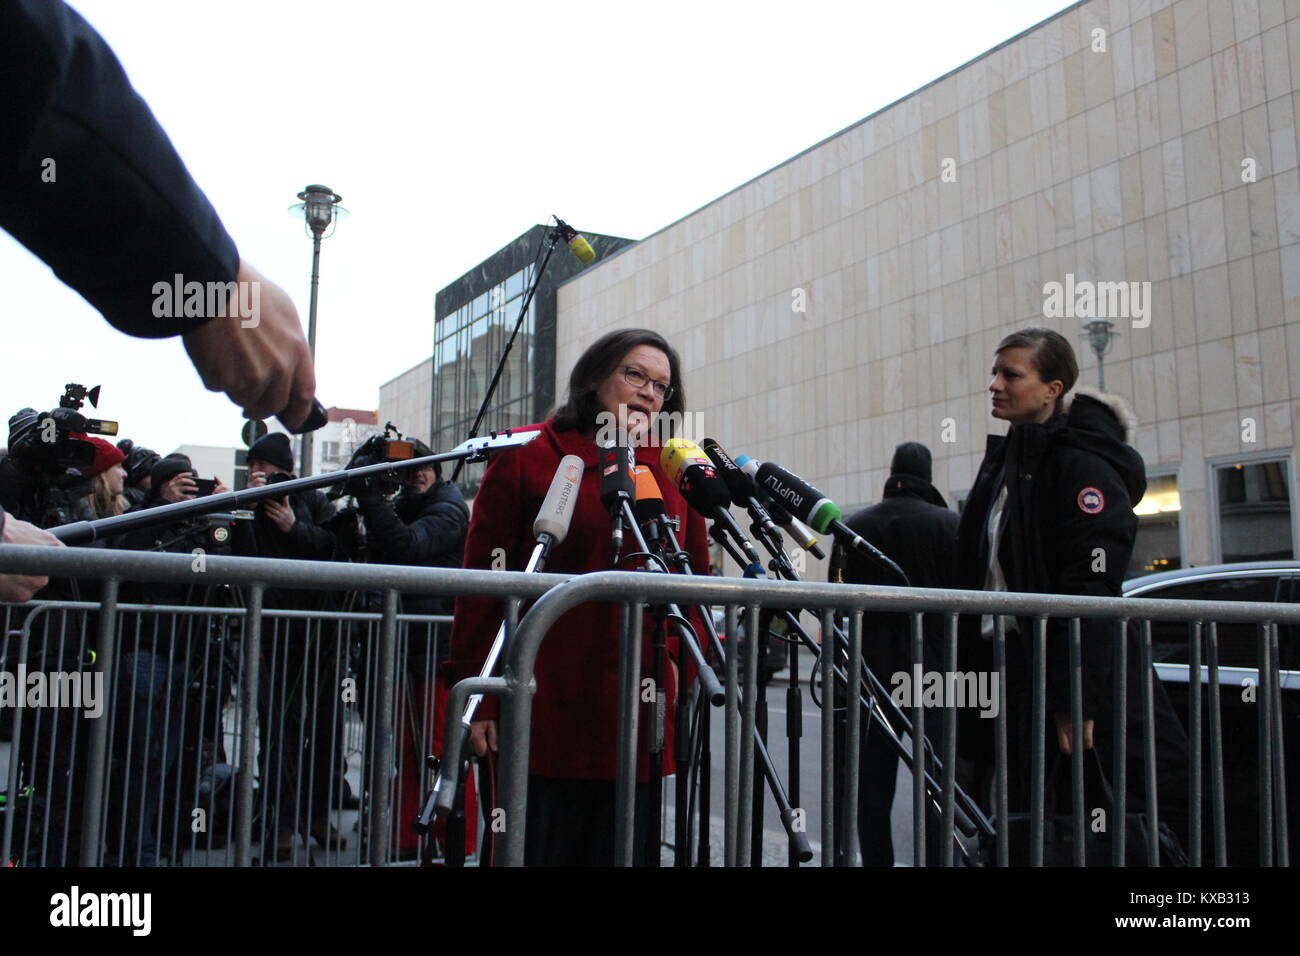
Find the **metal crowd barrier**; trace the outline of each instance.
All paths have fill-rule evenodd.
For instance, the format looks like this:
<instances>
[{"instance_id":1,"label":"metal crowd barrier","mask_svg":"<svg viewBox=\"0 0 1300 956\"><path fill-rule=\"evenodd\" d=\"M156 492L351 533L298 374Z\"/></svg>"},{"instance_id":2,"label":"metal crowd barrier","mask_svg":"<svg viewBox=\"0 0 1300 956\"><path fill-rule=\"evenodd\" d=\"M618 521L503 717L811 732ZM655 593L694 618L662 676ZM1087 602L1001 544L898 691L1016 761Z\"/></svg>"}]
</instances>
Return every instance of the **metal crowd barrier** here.
<instances>
[{"instance_id":1,"label":"metal crowd barrier","mask_svg":"<svg viewBox=\"0 0 1300 956\"><path fill-rule=\"evenodd\" d=\"M1279 626L1300 626L1300 607L1289 605L1028 595L604 572L575 577L207 556L200 570L188 555L8 546L0 550L0 571L100 581L98 602L48 601L0 608L4 667L35 659L102 680L101 712L91 717L64 707L0 708L0 838L4 861L22 864L387 864L402 856L402 827L429 783L418 744L403 746L406 725L414 742L432 737L426 691L447 617L397 614L398 593L490 596L505 600L512 633L501 676L463 681L451 689L445 712L458 715L471 692L501 695L499 806L505 814L496 860L514 866L524 862L531 707L535 660L544 636L565 611L592 600L623 605L622 648L638 647L645 606L665 602L726 609L728 635L767 609L790 609L837 648L816 661L823 699L859 700L843 710L841 756L837 756L835 720L821 721L819 791L822 864L856 864L856 805L862 737L879 731L911 743L913 863L927 864L927 828L937 827L941 865L1062 862L1096 865L1086 846L1096 822L1085 802L1081 664L1083 619L1116 621L1111 726L1141 725L1138 741L1116 733L1111 757L1111 864L1139 861L1168 864L1177 847L1162 840L1170 771L1178 775L1188 864L1288 864L1296 792L1284 773L1297 722L1281 696L1300 680L1279 665ZM913 667L956 671L960 615L995 615L991 652L999 690L990 792L958 786L956 706L888 708L888 689L862 666L864 641L881 612L908 616ZM740 654L741 641L726 642L724 857L726 865L752 865L756 750L749 746L759 722L758 654ZM1242 671L1219 664L1218 624L1255 625L1254 747L1257 835L1251 860L1230 844L1226 766L1242 757L1242 740L1225 741L1220 691ZM1188 632L1186 766L1159 760L1151 621L1183 622ZM1049 619L1068 621L1073 748L1067 763L1069 813L1056 814L1050 802L1046 666ZM621 654L616 859L631 862L640 685L639 654ZM1006 623L1001 614L1033 621L1031 671L1028 770L1009 761ZM120 598L124 582L193 583L240 591L225 607L129 604ZM264 606L274 589L375 593L382 611L296 611ZM922 635L924 615L942 615L944 661L925 661ZM360 805L355 840L341 806L345 779ZM459 766L461 739L449 722L443 766ZM1010 810L1015 786L1028 787L1027 804ZM318 825L320 850L307 847ZM416 790L394 785L413 775ZM356 697L338 692L350 678Z\"/></svg>"},{"instance_id":2,"label":"metal crowd barrier","mask_svg":"<svg viewBox=\"0 0 1300 956\"><path fill-rule=\"evenodd\" d=\"M98 580L99 601L38 600L24 605L0 605L0 670L28 694L27 675L40 672L44 697L16 707L0 696L0 861L16 865L380 865L417 859L430 836L419 840L410 828L432 781L424 758L432 745L438 649L448 638L450 616L398 614L399 594L499 596L515 608L563 580L561 576L245 558L71 548L6 547L0 551L0 572L36 573L79 582L82 595ZM280 589L358 594L379 610L298 610L265 606ZM130 603L122 598L133 582L203 586L204 605ZM473 816L465 851L472 862L478 845Z\"/></svg>"},{"instance_id":3,"label":"metal crowd barrier","mask_svg":"<svg viewBox=\"0 0 1300 956\"><path fill-rule=\"evenodd\" d=\"M1073 865L1126 865L1134 860L1152 865L1174 863L1180 840L1160 819L1159 774L1176 773L1186 789L1171 800L1186 803L1185 850L1188 865L1227 865L1224 763L1217 624L1244 623L1258 626L1258 686L1242 692L1256 695L1258 766L1258 860L1262 865L1287 865L1290 858L1285 747L1295 747L1295 716L1284 729L1277 626L1300 624L1300 605L1038 595L698 577L611 571L576 576L547 591L520 621L509 642L502 676L462 680L452 689L448 712L459 713L471 693L491 693L501 697L499 804L507 821L496 858L506 865L523 865L525 856L531 711L536 656L549 630L566 611L586 602L612 602L624 607L621 649L639 647L645 606L668 602L686 606L725 606L731 635L742 607L748 621L758 620L760 608L810 610L823 635L836 634L837 654L820 654L817 665L825 699L839 674L862 674L863 615L892 611L910 616L912 668L925 667L922 636L924 614L941 614L945 624L943 672L955 672L960 615L995 615L992 655L1000 692L994 727L993 782L987 817L993 831L982 856L964 844L957 826L978 830L980 809L957 785L956 706L943 706L939 749L927 744L931 719L919 699L894 716L892 733L909 736L926 772L913 772L913 860L925 866L927 817L938 816L942 866L960 859L1005 867L1021 851L1032 866L1064 851ZM1087 859L1088 835L1098 832L1098 816L1085 803L1082 707L1082 620L1114 621L1110 720L1115 732L1109 771L1113 785L1106 860ZM757 654L738 654L735 640L726 649L724 863L750 866L750 799L755 773L754 748L746 746L756 727ZM847 744L837 767L832 720L821 720L821 863L832 865L838 826L849 866L856 861L855 813L863 716L882 718L881 685L864 675L856 682L865 704L846 708ZM1152 621L1186 622L1189 652L1186 769L1157 762L1157 691L1152 655ZM1052 814L1045 780L1049 769L1046 670L1049 619L1067 619L1072 743L1069 765L1070 813ZM638 727L639 653L621 653L616 858L623 865L632 861L633 807ZM1016 779L1008 757L1007 626L1001 614L1033 621L1031 669L1028 780ZM1140 722L1141 808L1129 813L1129 726ZM1014 785L1028 785L1027 838L1013 839L1009 796ZM460 735L447 733L445 762L454 766L459 756ZM847 633L836 632L835 611L848 616ZM1146 849L1127 847L1129 840L1143 840ZM1202 748L1209 744L1208 779ZM1129 662L1136 641L1136 667ZM1209 691L1204 714L1202 688Z\"/></svg>"}]
</instances>

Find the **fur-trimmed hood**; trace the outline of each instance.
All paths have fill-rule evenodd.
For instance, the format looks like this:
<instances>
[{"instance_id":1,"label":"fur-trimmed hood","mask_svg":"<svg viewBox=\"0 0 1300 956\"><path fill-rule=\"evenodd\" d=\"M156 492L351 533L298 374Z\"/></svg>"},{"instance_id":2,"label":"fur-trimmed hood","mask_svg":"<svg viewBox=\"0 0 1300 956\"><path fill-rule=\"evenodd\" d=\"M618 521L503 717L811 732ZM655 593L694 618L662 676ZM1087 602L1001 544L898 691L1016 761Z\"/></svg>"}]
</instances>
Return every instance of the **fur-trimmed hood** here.
<instances>
[{"instance_id":1,"label":"fur-trimmed hood","mask_svg":"<svg viewBox=\"0 0 1300 956\"><path fill-rule=\"evenodd\" d=\"M1126 444L1134 445L1138 423L1137 416L1125 398L1115 393L1104 392L1089 386L1078 386L1063 398L1063 412L1068 415L1076 397L1082 395L1092 398L1108 408L1115 417L1123 432L1123 440Z\"/></svg>"},{"instance_id":2,"label":"fur-trimmed hood","mask_svg":"<svg viewBox=\"0 0 1300 956\"><path fill-rule=\"evenodd\" d=\"M1136 428L1136 419L1129 405L1121 397L1084 388L1071 393L1063 403L1065 410L1043 426L1051 441L1065 447L1083 451L1107 461L1124 482L1133 503L1140 500L1146 488L1145 465L1140 455L1131 443Z\"/></svg>"}]
</instances>

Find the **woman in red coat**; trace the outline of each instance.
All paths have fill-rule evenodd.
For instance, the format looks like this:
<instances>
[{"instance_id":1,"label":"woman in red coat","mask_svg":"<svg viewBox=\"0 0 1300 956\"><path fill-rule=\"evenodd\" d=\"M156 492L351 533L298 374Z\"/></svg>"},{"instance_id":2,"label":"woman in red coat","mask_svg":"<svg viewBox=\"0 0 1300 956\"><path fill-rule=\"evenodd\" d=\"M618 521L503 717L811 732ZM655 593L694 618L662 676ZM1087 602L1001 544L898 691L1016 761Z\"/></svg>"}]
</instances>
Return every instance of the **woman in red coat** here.
<instances>
[{"instance_id":1,"label":"woman in red coat","mask_svg":"<svg viewBox=\"0 0 1300 956\"><path fill-rule=\"evenodd\" d=\"M597 432L610 416L627 428L639 462L649 466L662 491L667 514L681 519L679 538L698 572L707 573L709 561L705 519L691 511L662 471L652 425L658 415L685 412L679 356L657 332L639 329L611 332L590 346L572 369L567 398L531 444L496 456L486 469L474 503L465 552L465 568L492 568L496 549L503 549L507 569L523 568L535 543L530 530L562 456L579 455L586 466L568 536L548 556L546 572L580 573L613 569L610 517L600 503ZM537 656L530 761L526 854L527 865L612 865L614 857L614 780L616 776L619 605L590 603L571 610L550 630ZM477 675L505 614L502 600L466 597L457 600L451 640L450 680ZM663 773L673 774L674 708L677 687L678 641L670 632L667 643L670 666L665 669L667 712ZM496 698L486 697L470 739L479 756L496 749ZM644 738L638 763L637 824L642 830L650 800L659 798L658 786L650 786ZM649 642L653 624L647 615L641 673L651 673Z\"/></svg>"}]
</instances>

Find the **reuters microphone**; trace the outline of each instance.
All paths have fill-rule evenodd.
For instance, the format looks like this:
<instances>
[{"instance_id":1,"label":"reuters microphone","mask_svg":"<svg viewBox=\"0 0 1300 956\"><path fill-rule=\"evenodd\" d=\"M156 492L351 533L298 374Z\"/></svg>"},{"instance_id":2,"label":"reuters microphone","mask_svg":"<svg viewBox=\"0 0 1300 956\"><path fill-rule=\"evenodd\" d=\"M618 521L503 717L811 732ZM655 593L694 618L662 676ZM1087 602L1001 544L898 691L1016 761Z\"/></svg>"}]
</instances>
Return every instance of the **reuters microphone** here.
<instances>
[{"instance_id":1,"label":"reuters microphone","mask_svg":"<svg viewBox=\"0 0 1300 956\"><path fill-rule=\"evenodd\" d=\"M533 532L537 540L525 570L529 572L541 572L549 549L564 541L568 533L578 497L584 470L582 459L575 455L566 455L560 462L533 525ZM422 834L428 834L434 815L445 816L451 813L457 788L461 779L463 755L468 744L471 725L483 698L481 692L470 696L462 715L460 734L450 746L446 756L456 758L443 761L425 805L415 823L415 829ZM479 676L491 677L506 646L507 629L503 621L490 648Z\"/></svg>"},{"instance_id":2,"label":"reuters microphone","mask_svg":"<svg viewBox=\"0 0 1300 956\"><path fill-rule=\"evenodd\" d=\"M554 476L550 487L534 522L533 531L540 552L535 565L540 567L550 549L564 540L568 533L584 471L584 465L581 458L575 455L566 455L561 461Z\"/></svg>"}]
</instances>

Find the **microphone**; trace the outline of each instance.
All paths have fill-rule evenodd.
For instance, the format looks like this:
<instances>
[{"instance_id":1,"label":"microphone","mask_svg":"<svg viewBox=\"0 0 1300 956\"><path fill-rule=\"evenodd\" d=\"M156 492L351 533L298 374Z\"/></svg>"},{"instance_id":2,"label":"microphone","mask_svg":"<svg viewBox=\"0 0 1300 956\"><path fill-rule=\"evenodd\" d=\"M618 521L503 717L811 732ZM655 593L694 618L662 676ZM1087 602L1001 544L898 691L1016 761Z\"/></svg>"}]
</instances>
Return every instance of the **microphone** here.
<instances>
[{"instance_id":1,"label":"microphone","mask_svg":"<svg viewBox=\"0 0 1300 956\"><path fill-rule=\"evenodd\" d=\"M541 572L549 549L563 542L568 533L578 497L584 469L582 459L575 455L566 455L560 462L533 525L533 531L537 541L524 572ZM461 717L461 728L454 744L449 734L449 751L439 765L435 782L414 825L418 833L427 834L434 815L445 816L452 811L456 791L462 777L462 765L472 722L483 697L480 692L470 696ZM504 651L507 640L506 624L503 620L478 676L485 678L491 676Z\"/></svg>"},{"instance_id":2,"label":"microphone","mask_svg":"<svg viewBox=\"0 0 1300 956\"><path fill-rule=\"evenodd\" d=\"M800 547L811 553L819 560L826 558L825 552L821 549L813 532L793 515L776 499L771 498L762 488L757 488L758 494L766 503L769 513L775 522L787 531ZM753 480L757 473L757 468L761 464L748 456L742 455L735 459L736 464Z\"/></svg>"},{"instance_id":3,"label":"microphone","mask_svg":"<svg viewBox=\"0 0 1300 956\"><path fill-rule=\"evenodd\" d=\"M567 535L575 508L578 492L585 468L581 458L575 455L566 455L560 462L549 489L533 525L533 532L542 550L540 557L543 561L550 548L561 543Z\"/></svg>"},{"instance_id":4,"label":"microphone","mask_svg":"<svg viewBox=\"0 0 1300 956\"><path fill-rule=\"evenodd\" d=\"M717 474L723 479L734 501L738 502L748 509L761 527L779 543L780 535L769 513L758 498L759 491L751 476L744 472L715 440L707 438L701 444L702 449L715 466Z\"/></svg>"},{"instance_id":5,"label":"microphone","mask_svg":"<svg viewBox=\"0 0 1300 956\"><path fill-rule=\"evenodd\" d=\"M635 468L636 490L635 518L645 531L647 548L660 543L668 551L667 558L679 552L672 525L667 517L661 490L649 466L638 464ZM697 642L694 630L678 605L670 602L667 606L667 615L678 627L679 635L694 658L704 692L711 704L717 706L725 701L725 693L715 674L707 664ZM664 561L664 571L668 572L668 563ZM691 573L687 556L687 573ZM701 618L707 622L705 614L701 611Z\"/></svg>"},{"instance_id":6,"label":"microphone","mask_svg":"<svg viewBox=\"0 0 1300 956\"><path fill-rule=\"evenodd\" d=\"M746 464L756 466L752 473L758 485L763 488L776 500L785 502L796 517L807 521L819 533L830 532L848 547L855 548L896 573L905 584L909 583L905 574L898 565L851 529L841 519L842 512L836 504L798 476L771 462L758 463L752 461Z\"/></svg>"},{"instance_id":7,"label":"microphone","mask_svg":"<svg viewBox=\"0 0 1300 956\"><path fill-rule=\"evenodd\" d=\"M836 504L812 486L794 474L770 462L755 462L752 472L755 481L772 499L785 505L795 517L808 522L816 532L824 534L832 527L832 523L841 518L842 512Z\"/></svg>"},{"instance_id":8,"label":"microphone","mask_svg":"<svg viewBox=\"0 0 1300 956\"><path fill-rule=\"evenodd\" d=\"M617 439L611 439L601 451L599 460L600 476L600 496L602 505L610 514L613 527L611 538L615 565L619 560L622 551L624 531L623 504L634 502L636 493L635 466L635 453L621 429Z\"/></svg>"},{"instance_id":9,"label":"microphone","mask_svg":"<svg viewBox=\"0 0 1300 956\"><path fill-rule=\"evenodd\" d=\"M661 453L661 466L689 504L700 513L717 521L739 542L745 555L762 575L762 563L752 543L736 523L727 509L732 504L726 483L717 476L712 463L695 443L683 438L672 438L666 442Z\"/></svg>"},{"instance_id":10,"label":"microphone","mask_svg":"<svg viewBox=\"0 0 1300 956\"><path fill-rule=\"evenodd\" d=\"M666 514L661 491L649 467L639 463L635 468L635 512L638 523L643 527L648 546L656 547L662 538L661 524Z\"/></svg>"},{"instance_id":11,"label":"microphone","mask_svg":"<svg viewBox=\"0 0 1300 956\"><path fill-rule=\"evenodd\" d=\"M576 258L585 265L591 263L596 257L595 252L588 240L557 216L556 221L560 237L566 241Z\"/></svg>"}]
</instances>

